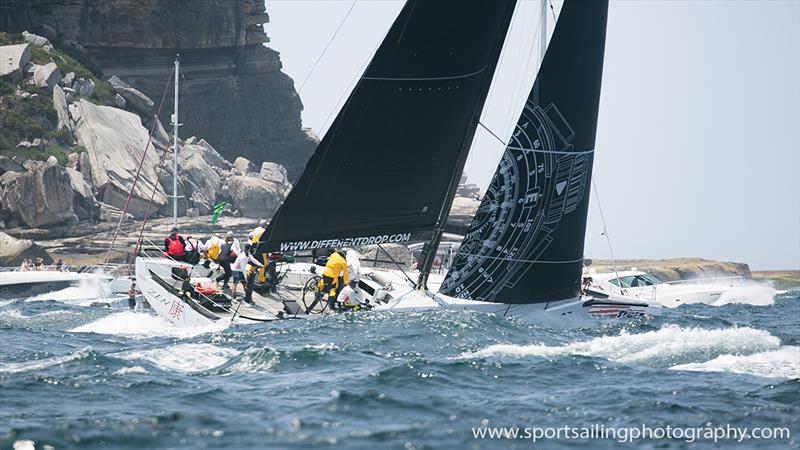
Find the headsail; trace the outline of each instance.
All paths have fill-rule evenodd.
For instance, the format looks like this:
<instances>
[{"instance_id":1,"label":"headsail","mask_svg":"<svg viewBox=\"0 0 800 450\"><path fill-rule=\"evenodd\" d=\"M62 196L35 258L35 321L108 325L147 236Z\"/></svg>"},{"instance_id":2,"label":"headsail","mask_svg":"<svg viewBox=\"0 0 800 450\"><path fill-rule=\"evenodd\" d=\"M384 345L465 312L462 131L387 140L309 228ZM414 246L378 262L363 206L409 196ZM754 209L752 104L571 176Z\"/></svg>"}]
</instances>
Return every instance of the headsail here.
<instances>
[{"instance_id":1,"label":"headsail","mask_svg":"<svg viewBox=\"0 0 800 450\"><path fill-rule=\"evenodd\" d=\"M566 0L531 93L487 192L440 290L443 294L462 298L507 303L533 303L577 297L580 291L584 244L604 53L607 12L607 0Z\"/></svg>"},{"instance_id":2,"label":"headsail","mask_svg":"<svg viewBox=\"0 0 800 450\"><path fill-rule=\"evenodd\" d=\"M294 250L408 241L433 229L452 183L461 174L517 0L410 0L403 8L364 74L308 163L301 177L272 220L259 245L259 251Z\"/></svg>"}]
</instances>

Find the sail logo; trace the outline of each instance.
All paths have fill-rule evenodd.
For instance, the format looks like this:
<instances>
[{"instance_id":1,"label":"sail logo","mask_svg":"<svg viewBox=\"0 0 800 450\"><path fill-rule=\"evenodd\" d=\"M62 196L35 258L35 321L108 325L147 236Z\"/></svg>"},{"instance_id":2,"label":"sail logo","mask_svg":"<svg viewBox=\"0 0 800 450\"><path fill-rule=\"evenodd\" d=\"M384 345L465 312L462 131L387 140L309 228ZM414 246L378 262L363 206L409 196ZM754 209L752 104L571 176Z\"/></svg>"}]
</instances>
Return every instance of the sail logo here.
<instances>
[{"instance_id":1,"label":"sail logo","mask_svg":"<svg viewBox=\"0 0 800 450\"><path fill-rule=\"evenodd\" d=\"M280 252L292 251L309 250L324 248L333 248L354 247L368 245L374 245L388 243L398 243L409 242L411 239L411 233L401 233L397 234L372 236L349 238L304 241L290 242L284 242L280 244Z\"/></svg>"}]
</instances>

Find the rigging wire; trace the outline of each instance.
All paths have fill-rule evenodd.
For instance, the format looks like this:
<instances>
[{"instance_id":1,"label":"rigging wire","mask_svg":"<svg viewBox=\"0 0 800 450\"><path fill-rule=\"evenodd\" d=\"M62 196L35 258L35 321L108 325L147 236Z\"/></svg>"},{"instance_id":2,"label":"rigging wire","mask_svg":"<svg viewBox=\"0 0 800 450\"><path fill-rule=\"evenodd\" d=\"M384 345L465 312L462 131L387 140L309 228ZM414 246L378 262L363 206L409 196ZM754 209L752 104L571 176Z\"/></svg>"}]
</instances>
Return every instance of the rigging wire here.
<instances>
[{"instance_id":1,"label":"rigging wire","mask_svg":"<svg viewBox=\"0 0 800 450\"><path fill-rule=\"evenodd\" d=\"M613 251L610 237L607 231L606 223L600 201L599 194L596 183L595 176L592 180L592 189L594 193L601 219L603 228L601 235L606 238L612 262L612 266L619 286L623 286L620 281L617 267L616 262Z\"/></svg>"},{"instance_id":2,"label":"rigging wire","mask_svg":"<svg viewBox=\"0 0 800 450\"><path fill-rule=\"evenodd\" d=\"M483 122L479 121L478 124L483 128L500 143L507 147L508 143L504 142L500 137L484 124Z\"/></svg>"},{"instance_id":3,"label":"rigging wire","mask_svg":"<svg viewBox=\"0 0 800 450\"><path fill-rule=\"evenodd\" d=\"M273 128L273 132L282 123L290 109L296 102L304 88L322 59L347 20L359 0L354 0L344 17L333 34L328 41L322 52L318 57L312 66L312 67L301 84L296 94L285 108L281 116Z\"/></svg>"},{"instance_id":4,"label":"rigging wire","mask_svg":"<svg viewBox=\"0 0 800 450\"><path fill-rule=\"evenodd\" d=\"M334 32L329 39L322 52L318 57L312 66L312 67L304 79L296 93L286 107L278 120L273 127L271 131L276 131L278 127L286 117L289 111L299 98L301 93L317 67L320 62L330 47L336 37L342 28L344 24L354 9L359 0L354 0L347 12ZM235 187L236 188L228 190L228 195L232 197L233 193L238 191L245 179L247 174L245 172Z\"/></svg>"},{"instance_id":5,"label":"rigging wire","mask_svg":"<svg viewBox=\"0 0 800 450\"><path fill-rule=\"evenodd\" d=\"M152 141L156 126L158 123L158 118L161 112L167 92L175 74L173 69L171 72L163 94L159 104L158 110L154 116L146 145L143 152L127 198L122 211L110 245L104 260L104 264L107 264L111 252L113 248L125 217L133 194L144 164L146 155ZM157 178L153 183L158 184Z\"/></svg>"}]
</instances>

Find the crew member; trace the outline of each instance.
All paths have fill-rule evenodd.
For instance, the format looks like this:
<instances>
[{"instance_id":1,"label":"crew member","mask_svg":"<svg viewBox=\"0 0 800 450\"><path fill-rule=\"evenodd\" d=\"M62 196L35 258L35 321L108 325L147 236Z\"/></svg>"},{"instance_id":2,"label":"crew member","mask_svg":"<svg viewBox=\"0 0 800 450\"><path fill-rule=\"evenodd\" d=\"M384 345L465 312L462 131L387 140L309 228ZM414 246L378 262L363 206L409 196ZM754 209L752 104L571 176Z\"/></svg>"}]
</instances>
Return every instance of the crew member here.
<instances>
[{"instance_id":1,"label":"crew member","mask_svg":"<svg viewBox=\"0 0 800 450\"><path fill-rule=\"evenodd\" d=\"M354 280L359 282L361 273L361 266L360 259L361 255L356 251L352 249L346 249L345 252L348 272L351 282Z\"/></svg>"},{"instance_id":2,"label":"crew member","mask_svg":"<svg viewBox=\"0 0 800 450\"><path fill-rule=\"evenodd\" d=\"M309 309L309 311L320 301L325 294L328 294L328 307L332 310L336 310L336 299L345 284L349 283L349 274L346 260L346 256L342 250L332 250L329 256L325 267L322 273L322 288L316 293L314 302Z\"/></svg>"},{"instance_id":3,"label":"crew member","mask_svg":"<svg viewBox=\"0 0 800 450\"><path fill-rule=\"evenodd\" d=\"M256 267L260 267L264 265L260 262L250 253L251 247L251 243L246 243L243 250L236 258L231 267L233 272L233 287L231 297L235 299L238 284L242 284L243 288L247 295L247 291L245 283L248 265L252 265ZM252 301L246 294L245 301L252 303Z\"/></svg>"},{"instance_id":4,"label":"crew member","mask_svg":"<svg viewBox=\"0 0 800 450\"><path fill-rule=\"evenodd\" d=\"M204 247L205 251L205 256L208 262L212 261L216 262L217 261L221 251L221 247L224 242L219 236L215 234L210 237L207 241Z\"/></svg>"},{"instance_id":5,"label":"crew member","mask_svg":"<svg viewBox=\"0 0 800 450\"><path fill-rule=\"evenodd\" d=\"M193 265L198 263L200 260L200 254L201 244L199 240L191 236L186 237L185 256L185 261L188 263Z\"/></svg>"},{"instance_id":6,"label":"crew member","mask_svg":"<svg viewBox=\"0 0 800 450\"><path fill-rule=\"evenodd\" d=\"M261 219L258 223L257 227L252 230L248 235L249 240L251 244L255 245L260 242L261 237L266 230L267 224L267 220ZM261 256L263 259L261 266L258 267L258 282L262 284L266 284L266 268L269 263L269 258L267 253L263 253Z\"/></svg>"},{"instance_id":7,"label":"crew member","mask_svg":"<svg viewBox=\"0 0 800 450\"><path fill-rule=\"evenodd\" d=\"M225 237L225 241L221 246L217 261L221 268L223 269L224 273L215 279L219 283L221 280L223 283L222 288L228 288L228 283L232 275L231 264L237 256L237 253L234 248L234 244L239 242L235 242L235 238L232 232L228 232Z\"/></svg>"},{"instance_id":8,"label":"crew member","mask_svg":"<svg viewBox=\"0 0 800 450\"><path fill-rule=\"evenodd\" d=\"M177 261L184 261L185 255L186 241L178 233L178 229L172 226L169 236L166 237L164 241L164 247L166 254L168 257Z\"/></svg>"},{"instance_id":9,"label":"crew member","mask_svg":"<svg viewBox=\"0 0 800 450\"><path fill-rule=\"evenodd\" d=\"M251 244L254 244L260 241L261 236L262 236L266 229L267 221L262 219L258 223L257 227L252 230L248 235L248 240L249 238Z\"/></svg>"},{"instance_id":10,"label":"crew member","mask_svg":"<svg viewBox=\"0 0 800 450\"><path fill-rule=\"evenodd\" d=\"M138 290L136 288L136 284L132 283L128 292L128 302L129 308L130 310L134 310L136 306L136 295L138 294Z\"/></svg>"},{"instance_id":11,"label":"crew member","mask_svg":"<svg viewBox=\"0 0 800 450\"><path fill-rule=\"evenodd\" d=\"M338 300L343 306L345 309L357 312L365 302L364 293L360 288L356 279L351 279L348 285L339 293Z\"/></svg>"}]
</instances>

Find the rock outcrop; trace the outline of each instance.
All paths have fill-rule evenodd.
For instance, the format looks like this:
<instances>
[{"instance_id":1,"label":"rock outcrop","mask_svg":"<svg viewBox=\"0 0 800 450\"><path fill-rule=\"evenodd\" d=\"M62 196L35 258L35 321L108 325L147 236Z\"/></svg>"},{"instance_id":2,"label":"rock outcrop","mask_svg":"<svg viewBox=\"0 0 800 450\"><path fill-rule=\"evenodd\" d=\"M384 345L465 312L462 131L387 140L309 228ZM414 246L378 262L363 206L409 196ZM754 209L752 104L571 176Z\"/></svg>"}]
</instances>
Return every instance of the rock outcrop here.
<instances>
[{"instance_id":1,"label":"rock outcrop","mask_svg":"<svg viewBox=\"0 0 800 450\"><path fill-rule=\"evenodd\" d=\"M75 134L80 145L86 148L89 161L88 173L97 201L122 208L126 200L143 153L148 141L148 130L142 125L139 117L135 114L112 107L95 105L87 100L82 99L70 106L70 111L75 123ZM152 194L154 210L167 203L166 194L157 179L157 170L161 149L155 148L152 142L145 156L145 160L127 210L135 218L143 218ZM86 175L83 165L81 163L81 172Z\"/></svg>"},{"instance_id":2,"label":"rock outcrop","mask_svg":"<svg viewBox=\"0 0 800 450\"><path fill-rule=\"evenodd\" d=\"M0 47L0 79L13 82L17 82L22 80L25 69L31 59L31 53L29 44L19 44L17 45L9 45Z\"/></svg>"},{"instance_id":3,"label":"rock outcrop","mask_svg":"<svg viewBox=\"0 0 800 450\"><path fill-rule=\"evenodd\" d=\"M77 219L73 209L73 192L70 177L67 173L65 168L45 163L38 163L25 172L8 172L0 177L0 219L9 221L18 219L29 227L38 227L76 223Z\"/></svg>"},{"instance_id":4,"label":"rock outcrop","mask_svg":"<svg viewBox=\"0 0 800 450\"><path fill-rule=\"evenodd\" d=\"M265 161L274 161L286 167L290 180L298 177L317 142L302 129L300 113L303 107L290 77L283 73L279 53L263 45L268 39L262 25L269 21L263 0L224 0L193 2L191 8L179 1L135 0L5 0L0 13L0 30L15 32L26 30L38 33L54 42L61 42L84 49L108 77L116 75L157 103L169 78L175 56L175 49L180 49L184 84L181 90L182 135L204 136L230 160L241 154L258 165ZM170 88L160 118L163 123L169 123L172 103ZM131 99L121 95L130 104Z\"/></svg>"},{"instance_id":5,"label":"rock outcrop","mask_svg":"<svg viewBox=\"0 0 800 450\"><path fill-rule=\"evenodd\" d=\"M69 107L65 93L61 86L55 86L53 89L53 106L57 114L57 123L56 128L59 130L66 128L70 135L74 133L69 111Z\"/></svg>"},{"instance_id":6,"label":"rock outcrop","mask_svg":"<svg viewBox=\"0 0 800 450\"><path fill-rule=\"evenodd\" d=\"M44 65L34 65L34 75L33 80L36 85L49 91L53 89L58 83L62 79L62 75L58 67L55 63L51 62Z\"/></svg>"},{"instance_id":7,"label":"rock outcrop","mask_svg":"<svg viewBox=\"0 0 800 450\"><path fill-rule=\"evenodd\" d=\"M45 264L52 264L52 259L45 249L30 240L17 239L5 233L0 232L0 266L15 266L19 265L27 258L35 259L41 257Z\"/></svg>"},{"instance_id":8,"label":"rock outcrop","mask_svg":"<svg viewBox=\"0 0 800 450\"><path fill-rule=\"evenodd\" d=\"M281 186L274 183L255 176L234 176L229 181L229 193L232 205L243 215L247 217L262 218L270 218L276 211L285 197L284 191Z\"/></svg>"}]
</instances>

